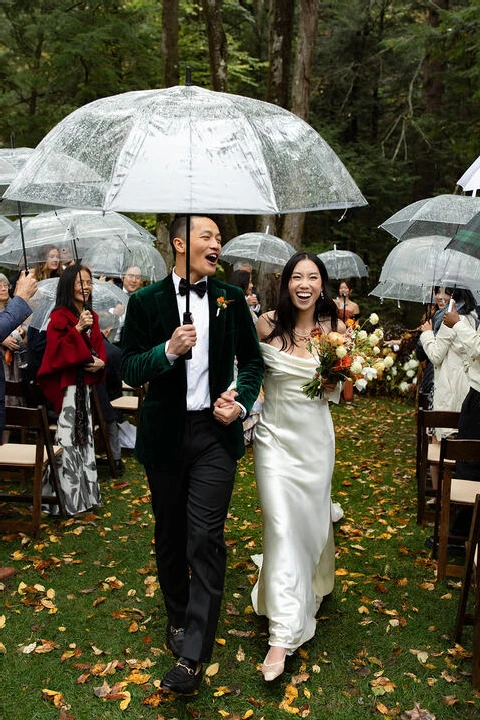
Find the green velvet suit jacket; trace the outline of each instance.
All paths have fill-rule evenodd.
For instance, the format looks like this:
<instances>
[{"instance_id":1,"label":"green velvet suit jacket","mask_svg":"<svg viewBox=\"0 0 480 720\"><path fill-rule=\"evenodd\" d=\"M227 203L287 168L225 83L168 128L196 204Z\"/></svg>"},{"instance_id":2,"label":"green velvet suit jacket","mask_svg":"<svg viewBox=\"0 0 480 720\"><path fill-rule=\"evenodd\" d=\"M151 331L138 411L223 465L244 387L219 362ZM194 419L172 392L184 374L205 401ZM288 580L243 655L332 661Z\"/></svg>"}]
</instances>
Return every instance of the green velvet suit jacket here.
<instances>
[{"instance_id":1,"label":"green velvet suit jacket","mask_svg":"<svg viewBox=\"0 0 480 720\"><path fill-rule=\"evenodd\" d=\"M165 355L165 346L176 328L181 324L172 276L138 291L129 298L122 340L122 374L124 381L135 388L148 382L148 389L141 410L136 442L135 455L140 462L160 470L172 469L180 463L182 442L186 413L186 393L187 389L185 360L179 357L172 366ZM212 405L222 392L228 389L234 377L234 359L237 359L238 374L236 387L238 394L237 399L249 412L258 395L263 377L263 362L255 329L242 290L209 277L208 282L209 324L209 380ZM238 419L226 427L214 420L212 413L212 429L233 459L239 459L245 451L242 421ZM220 296L232 301L223 309L218 310L217 300Z\"/></svg>"}]
</instances>

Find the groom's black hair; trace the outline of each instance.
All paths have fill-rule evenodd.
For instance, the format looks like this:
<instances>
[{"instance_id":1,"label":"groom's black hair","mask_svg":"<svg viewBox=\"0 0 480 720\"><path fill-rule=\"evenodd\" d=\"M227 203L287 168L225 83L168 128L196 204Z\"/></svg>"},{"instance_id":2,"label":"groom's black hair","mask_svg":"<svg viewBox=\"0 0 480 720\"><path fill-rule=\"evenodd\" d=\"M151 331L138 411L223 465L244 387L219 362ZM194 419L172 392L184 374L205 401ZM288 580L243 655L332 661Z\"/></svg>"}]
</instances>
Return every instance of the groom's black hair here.
<instances>
[{"instance_id":1,"label":"groom's black hair","mask_svg":"<svg viewBox=\"0 0 480 720\"><path fill-rule=\"evenodd\" d=\"M219 226L219 220L218 216L207 214L209 213L201 213L187 214L176 214L171 223L169 231L169 239L174 255L175 253L175 248L173 244L174 237L180 237L185 239L186 235L186 225L187 217L190 217L190 230L192 227L192 220L196 217L206 217L210 219Z\"/></svg>"}]
</instances>

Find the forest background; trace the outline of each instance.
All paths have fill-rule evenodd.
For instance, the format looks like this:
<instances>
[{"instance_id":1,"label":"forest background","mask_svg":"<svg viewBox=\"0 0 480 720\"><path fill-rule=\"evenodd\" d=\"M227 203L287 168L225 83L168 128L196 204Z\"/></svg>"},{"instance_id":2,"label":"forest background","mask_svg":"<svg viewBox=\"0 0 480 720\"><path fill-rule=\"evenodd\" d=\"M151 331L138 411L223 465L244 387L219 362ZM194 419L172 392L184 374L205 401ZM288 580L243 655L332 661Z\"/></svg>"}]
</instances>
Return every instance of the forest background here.
<instances>
[{"instance_id":1,"label":"forest background","mask_svg":"<svg viewBox=\"0 0 480 720\"><path fill-rule=\"evenodd\" d=\"M382 305L367 293L375 286L382 264L396 241L377 225L409 203L438 194L460 191L455 182L480 153L480 1L326 0L162 0L92 0L0 0L0 145L9 147L12 136L16 147L35 147L45 134L71 111L93 100L123 92L183 84L187 65L191 68L194 85L253 97L281 105L307 120L337 152L370 204L343 214L340 210L280 217L225 216L222 231L226 240L242 232L266 229L299 247L318 253L336 247L357 252L370 268L369 279L356 282L356 298L365 310L374 310L406 327L419 320L421 306L387 301ZM135 217L157 235L159 248L168 260L167 216ZM270 305L269 286L263 286L263 299Z\"/></svg>"}]
</instances>

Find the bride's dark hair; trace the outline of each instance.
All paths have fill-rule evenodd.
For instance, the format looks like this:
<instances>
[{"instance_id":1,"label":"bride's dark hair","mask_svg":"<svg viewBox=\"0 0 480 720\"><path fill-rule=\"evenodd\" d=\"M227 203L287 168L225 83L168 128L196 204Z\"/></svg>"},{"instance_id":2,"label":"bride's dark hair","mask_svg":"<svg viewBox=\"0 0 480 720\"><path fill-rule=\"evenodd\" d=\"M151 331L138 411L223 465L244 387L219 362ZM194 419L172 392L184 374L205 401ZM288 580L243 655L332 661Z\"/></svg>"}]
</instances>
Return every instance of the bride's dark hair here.
<instances>
[{"instance_id":1,"label":"bride's dark hair","mask_svg":"<svg viewBox=\"0 0 480 720\"><path fill-rule=\"evenodd\" d=\"M306 259L312 261L319 270L322 282L322 291L315 305L314 316L315 322L319 322L321 318L328 317L331 322L332 331L337 329L337 307L328 291L328 273L324 264L316 255L306 252L297 252L288 261L283 270L280 283L279 296L276 310L271 321L273 326L271 333L264 339L267 343L277 336L282 339L282 350L286 349L289 344L296 344L294 331L296 323L297 311L291 300L289 290L289 282L296 266L299 262Z\"/></svg>"}]
</instances>

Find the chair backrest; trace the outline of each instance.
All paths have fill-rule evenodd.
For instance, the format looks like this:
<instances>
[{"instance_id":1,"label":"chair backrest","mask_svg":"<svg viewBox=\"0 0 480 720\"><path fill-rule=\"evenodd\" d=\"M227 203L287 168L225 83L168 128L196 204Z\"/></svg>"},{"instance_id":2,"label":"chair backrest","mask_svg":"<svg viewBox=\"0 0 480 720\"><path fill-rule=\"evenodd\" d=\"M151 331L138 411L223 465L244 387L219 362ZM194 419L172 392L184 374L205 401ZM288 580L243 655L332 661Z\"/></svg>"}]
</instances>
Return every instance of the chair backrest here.
<instances>
[{"instance_id":1,"label":"chair backrest","mask_svg":"<svg viewBox=\"0 0 480 720\"><path fill-rule=\"evenodd\" d=\"M442 474L444 462L448 460L453 461L464 461L480 464L480 439L442 438L440 452L440 458L439 469Z\"/></svg>"},{"instance_id":2,"label":"chair backrest","mask_svg":"<svg viewBox=\"0 0 480 720\"><path fill-rule=\"evenodd\" d=\"M417 444L416 467L417 477L422 477L426 473L428 450L428 443L427 428L434 428L438 427L456 429L458 428L460 413L452 411L445 411L425 410L419 406L417 414Z\"/></svg>"}]
</instances>

